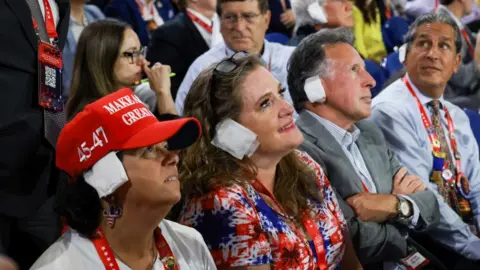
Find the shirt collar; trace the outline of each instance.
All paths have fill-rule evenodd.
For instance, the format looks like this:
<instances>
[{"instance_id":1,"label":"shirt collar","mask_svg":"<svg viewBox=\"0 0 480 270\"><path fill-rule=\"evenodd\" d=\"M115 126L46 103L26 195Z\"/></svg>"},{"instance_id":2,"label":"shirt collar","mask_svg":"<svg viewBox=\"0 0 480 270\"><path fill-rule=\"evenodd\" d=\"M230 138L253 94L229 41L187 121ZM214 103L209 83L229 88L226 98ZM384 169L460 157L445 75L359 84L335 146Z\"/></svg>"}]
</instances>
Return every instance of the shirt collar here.
<instances>
[{"instance_id":1,"label":"shirt collar","mask_svg":"<svg viewBox=\"0 0 480 270\"><path fill-rule=\"evenodd\" d=\"M464 26L460 19L459 19L446 7L442 5L439 5L438 7L439 11L440 9L447 13L455 22L459 28L459 29L463 29L464 27Z\"/></svg>"},{"instance_id":2,"label":"shirt collar","mask_svg":"<svg viewBox=\"0 0 480 270\"><path fill-rule=\"evenodd\" d=\"M427 106L428 103L434 99L432 98L427 96L422 93L414 84L409 77L408 72L406 75L409 82L421 103L423 104L421 105ZM438 99L442 104L444 104L444 100L443 95Z\"/></svg>"},{"instance_id":3,"label":"shirt collar","mask_svg":"<svg viewBox=\"0 0 480 270\"><path fill-rule=\"evenodd\" d=\"M342 128L330 121L321 117L314 113L308 110L305 110L309 113L319 122L324 126L340 145L344 146L348 148L349 147L358 140L359 137L361 132L355 125L352 126L352 130L348 131Z\"/></svg>"},{"instance_id":4,"label":"shirt collar","mask_svg":"<svg viewBox=\"0 0 480 270\"><path fill-rule=\"evenodd\" d=\"M271 58L270 56L272 53L272 47L270 43L266 40L264 40L264 49L261 59L267 63L269 63ZM232 55L236 53L236 52L229 48L227 44L225 42L225 52L227 57L231 57Z\"/></svg>"},{"instance_id":5,"label":"shirt collar","mask_svg":"<svg viewBox=\"0 0 480 270\"><path fill-rule=\"evenodd\" d=\"M213 20L217 15L216 12L212 18L212 20L208 18L200 13L190 8L187 8L186 10L191 13L199 19L208 25L213 25Z\"/></svg>"}]
</instances>

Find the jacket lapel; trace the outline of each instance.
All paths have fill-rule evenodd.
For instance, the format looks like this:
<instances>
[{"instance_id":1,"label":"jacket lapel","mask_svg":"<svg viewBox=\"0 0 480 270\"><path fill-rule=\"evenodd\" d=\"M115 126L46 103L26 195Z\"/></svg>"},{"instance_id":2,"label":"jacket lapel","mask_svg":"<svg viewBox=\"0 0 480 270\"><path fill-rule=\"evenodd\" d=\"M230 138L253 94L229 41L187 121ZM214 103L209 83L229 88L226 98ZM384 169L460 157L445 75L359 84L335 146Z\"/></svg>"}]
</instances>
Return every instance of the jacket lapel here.
<instances>
[{"instance_id":1,"label":"jacket lapel","mask_svg":"<svg viewBox=\"0 0 480 270\"><path fill-rule=\"evenodd\" d=\"M196 41L195 44L199 44L199 46L201 42L201 46L197 49L203 52L202 53L210 49L209 48L209 47L205 40L198 30L194 24L185 12L184 14L183 12L183 19L186 25L192 34L193 39Z\"/></svg>"},{"instance_id":2,"label":"jacket lapel","mask_svg":"<svg viewBox=\"0 0 480 270\"><path fill-rule=\"evenodd\" d=\"M34 51L38 51L38 39L33 28L32 19L30 9L28 5L25 1L15 0L5 0L7 5L11 8L13 12L19 21L23 29L26 36ZM69 17L69 5L68 0L56 0L58 5L59 15L59 22L57 26L57 30L60 37L65 36L64 32L68 31ZM60 38L60 48L62 48L65 41ZM24 14L29 14L29 16L25 16Z\"/></svg>"},{"instance_id":3,"label":"jacket lapel","mask_svg":"<svg viewBox=\"0 0 480 270\"><path fill-rule=\"evenodd\" d=\"M379 180L377 172L376 166L378 166L378 162L375 162L375 161L370 154L369 148L373 143L368 136L365 136L364 131L360 128L361 132L359 137L357 141L357 145L362 156L364 160L365 164L376 187L377 191L377 193L382 193L386 191L384 185L381 185L386 181L377 181Z\"/></svg>"},{"instance_id":4,"label":"jacket lapel","mask_svg":"<svg viewBox=\"0 0 480 270\"><path fill-rule=\"evenodd\" d=\"M350 162L340 145L337 141L323 125L319 122L311 115L305 110L301 112L297 121L297 125L304 134L305 138L304 139L309 141L322 150L332 159L336 159L345 161L344 167L357 177L355 169ZM342 183L340 183L336 186L340 186L347 185L352 186L359 190L363 190L360 180L358 181L353 181L350 179L345 179L341 177L339 180L349 180Z\"/></svg>"},{"instance_id":5,"label":"jacket lapel","mask_svg":"<svg viewBox=\"0 0 480 270\"><path fill-rule=\"evenodd\" d=\"M31 45L33 50L37 51L38 43L38 39L33 28L32 18L30 14L31 14L30 9L28 5L25 1L13 0L6 0L6 4L10 7L15 15L19 21L27 38L27 39ZM25 16L26 13L29 16Z\"/></svg>"}]
</instances>

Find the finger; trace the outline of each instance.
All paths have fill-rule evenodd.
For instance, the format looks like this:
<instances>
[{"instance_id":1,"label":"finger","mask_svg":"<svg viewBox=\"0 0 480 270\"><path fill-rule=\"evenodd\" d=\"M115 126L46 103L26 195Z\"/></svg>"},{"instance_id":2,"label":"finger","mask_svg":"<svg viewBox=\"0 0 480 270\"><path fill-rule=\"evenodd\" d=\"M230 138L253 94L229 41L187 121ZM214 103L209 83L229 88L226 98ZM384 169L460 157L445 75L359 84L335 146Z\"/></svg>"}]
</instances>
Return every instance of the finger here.
<instances>
[{"instance_id":1,"label":"finger","mask_svg":"<svg viewBox=\"0 0 480 270\"><path fill-rule=\"evenodd\" d=\"M408 171L406 167L401 167L397 172L394 177L394 186L399 184L406 175Z\"/></svg>"},{"instance_id":2,"label":"finger","mask_svg":"<svg viewBox=\"0 0 480 270\"><path fill-rule=\"evenodd\" d=\"M357 195L355 195L348 197L346 200L347 204L351 206L352 208L355 203L355 201L357 197Z\"/></svg>"},{"instance_id":3,"label":"finger","mask_svg":"<svg viewBox=\"0 0 480 270\"><path fill-rule=\"evenodd\" d=\"M171 66L169 65L165 65L163 66L166 70L168 75L169 74L171 73Z\"/></svg>"},{"instance_id":4,"label":"finger","mask_svg":"<svg viewBox=\"0 0 480 270\"><path fill-rule=\"evenodd\" d=\"M142 67L143 69L143 70L148 77L151 72L151 68L150 70L149 65L148 63L144 63Z\"/></svg>"},{"instance_id":5,"label":"finger","mask_svg":"<svg viewBox=\"0 0 480 270\"><path fill-rule=\"evenodd\" d=\"M424 183L420 183L416 186L415 187L413 191L413 193L423 191L425 191L426 187Z\"/></svg>"}]
</instances>

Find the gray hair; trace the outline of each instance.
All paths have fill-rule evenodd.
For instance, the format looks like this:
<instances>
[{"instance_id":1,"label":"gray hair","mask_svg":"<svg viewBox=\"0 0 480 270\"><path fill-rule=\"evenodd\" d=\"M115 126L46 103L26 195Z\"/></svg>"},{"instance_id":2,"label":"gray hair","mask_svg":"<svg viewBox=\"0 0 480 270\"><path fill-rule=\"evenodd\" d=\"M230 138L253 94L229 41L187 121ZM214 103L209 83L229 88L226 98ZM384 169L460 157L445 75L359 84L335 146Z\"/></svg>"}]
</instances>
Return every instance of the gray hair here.
<instances>
[{"instance_id":1,"label":"gray hair","mask_svg":"<svg viewBox=\"0 0 480 270\"><path fill-rule=\"evenodd\" d=\"M353 30L343 27L332 29L323 29L306 37L297 47L293 52L289 60L287 67L288 73L287 78L289 90L295 109L300 113L304 108L304 104L309 101L304 89L305 80L310 77L317 76L317 75L323 78L330 76L331 72L328 58L326 57L325 48L328 45L332 45L341 43L345 43L353 46L354 40Z\"/></svg>"},{"instance_id":2,"label":"gray hair","mask_svg":"<svg viewBox=\"0 0 480 270\"><path fill-rule=\"evenodd\" d=\"M422 25L436 22L439 23L447 24L452 27L455 32L455 40L456 54L460 53L462 46L462 36L460 30L457 25L455 21L449 16L437 13L429 13L419 17L413 22L404 38L405 42L407 45L407 51L409 51L417 35L418 28Z\"/></svg>"},{"instance_id":3,"label":"gray hair","mask_svg":"<svg viewBox=\"0 0 480 270\"><path fill-rule=\"evenodd\" d=\"M318 2L320 6L324 6L326 2L326 0L291 0L291 5L292 9L295 14L295 27L294 31L297 32L296 31L299 27L306 26L310 26L318 24L319 22L312 18L308 12L308 8L310 4L317 2Z\"/></svg>"}]
</instances>

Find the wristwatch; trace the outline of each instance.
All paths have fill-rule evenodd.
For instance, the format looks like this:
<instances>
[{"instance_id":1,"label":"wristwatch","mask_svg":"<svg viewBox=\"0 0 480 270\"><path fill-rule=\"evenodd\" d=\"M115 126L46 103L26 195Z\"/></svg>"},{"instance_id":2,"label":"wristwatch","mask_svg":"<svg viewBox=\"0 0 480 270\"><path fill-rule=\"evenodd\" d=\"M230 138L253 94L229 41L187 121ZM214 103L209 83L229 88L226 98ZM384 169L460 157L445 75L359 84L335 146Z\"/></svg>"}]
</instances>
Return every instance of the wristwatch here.
<instances>
[{"instance_id":1,"label":"wristwatch","mask_svg":"<svg viewBox=\"0 0 480 270\"><path fill-rule=\"evenodd\" d=\"M397 204L397 215L395 219L398 221L404 221L404 220L409 218L413 215L413 211L411 203L406 199L402 197L398 196L396 196L398 201Z\"/></svg>"}]
</instances>

